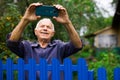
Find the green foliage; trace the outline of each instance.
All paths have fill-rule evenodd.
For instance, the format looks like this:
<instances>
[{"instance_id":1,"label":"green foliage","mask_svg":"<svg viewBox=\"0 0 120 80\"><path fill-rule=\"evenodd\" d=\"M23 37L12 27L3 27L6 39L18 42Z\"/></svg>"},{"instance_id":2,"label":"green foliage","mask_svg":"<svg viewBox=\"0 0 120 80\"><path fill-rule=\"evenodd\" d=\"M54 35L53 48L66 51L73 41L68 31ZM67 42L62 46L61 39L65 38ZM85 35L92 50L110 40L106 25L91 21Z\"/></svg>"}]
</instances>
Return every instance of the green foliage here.
<instances>
[{"instance_id":1,"label":"green foliage","mask_svg":"<svg viewBox=\"0 0 120 80\"><path fill-rule=\"evenodd\" d=\"M74 55L70 57L73 61L73 63L77 64L76 63L78 62L76 62L78 58L85 58L88 64L88 66L89 70L93 70L95 75L95 80L97 80L97 72L98 68L103 67L106 69L107 73L107 80L113 80L113 72L116 67L120 67L120 56L119 51L117 51L115 47L115 49L113 48L114 49L110 48L112 49L105 48L107 49L100 49L99 51L95 50L97 49L93 47L90 45L86 45L88 46L84 46L83 50ZM76 74L73 76L77 76Z\"/></svg>"},{"instance_id":2,"label":"green foliage","mask_svg":"<svg viewBox=\"0 0 120 80\"><path fill-rule=\"evenodd\" d=\"M107 73L107 79L109 80L113 80L113 72L114 68L119 67L120 67L120 63L119 65L120 61L120 55L117 54L112 50L110 51L104 52L106 51L99 53L95 58L94 56L94 61L92 60L93 61L88 61L89 66L88 64L89 68L89 69L93 69L95 73L95 76L97 73L97 69L101 67L104 67L106 69ZM94 77L96 78L97 76Z\"/></svg>"},{"instance_id":3,"label":"green foliage","mask_svg":"<svg viewBox=\"0 0 120 80\"><path fill-rule=\"evenodd\" d=\"M3 12L3 16L0 17L0 58L2 59L6 59L8 57L14 58L15 60L15 56L17 59L17 55L16 57L13 53L12 55L11 52L7 49L6 44L6 35L12 31L13 29L17 24L21 17L21 16L18 10L16 5L12 4L8 4L7 6L8 6L5 10L5 12Z\"/></svg>"}]
</instances>

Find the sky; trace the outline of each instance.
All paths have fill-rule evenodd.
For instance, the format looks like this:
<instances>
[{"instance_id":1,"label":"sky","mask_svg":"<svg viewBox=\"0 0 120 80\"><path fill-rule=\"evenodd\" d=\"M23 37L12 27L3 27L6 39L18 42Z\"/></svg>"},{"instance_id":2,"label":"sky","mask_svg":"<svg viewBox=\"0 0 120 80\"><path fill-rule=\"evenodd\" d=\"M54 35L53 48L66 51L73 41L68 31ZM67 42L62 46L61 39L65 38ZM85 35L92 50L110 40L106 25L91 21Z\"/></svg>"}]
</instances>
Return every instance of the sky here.
<instances>
[{"instance_id":1,"label":"sky","mask_svg":"<svg viewBox=\"0 0 120 80\"><path fill-rule=\"evenodd\" d=\"M103 14L105 14L102 16L106 17L113 16L115 12L115 10L113 6L111 4L113 0L94 0L102 13ZM106 12L102 10L105 9L107 11L109 12Z\"/></svg>"}]
</instances>

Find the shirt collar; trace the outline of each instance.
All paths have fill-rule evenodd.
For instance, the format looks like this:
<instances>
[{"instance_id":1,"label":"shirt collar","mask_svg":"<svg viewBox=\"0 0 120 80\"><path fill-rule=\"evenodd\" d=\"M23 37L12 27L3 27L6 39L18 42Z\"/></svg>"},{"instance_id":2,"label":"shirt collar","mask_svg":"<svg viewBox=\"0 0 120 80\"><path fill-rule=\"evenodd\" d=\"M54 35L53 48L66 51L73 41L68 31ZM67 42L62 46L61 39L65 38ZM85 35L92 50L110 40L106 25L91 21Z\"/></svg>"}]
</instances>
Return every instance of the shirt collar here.
<instances>
[{"instance_id":1,"label":"shirt collar","mask_svg":"<svg viewBox=\"0 0 120 80\"><path fill-rule=\"evenodd\" d=\"M38 47L39 45L39 43L38 42L35 42L31 43L31 46L34 47ZM53 41L53 42L48 43L48 46L52 47L53 46L57 44L57 43Z\"/></svg>"}]
</instances>

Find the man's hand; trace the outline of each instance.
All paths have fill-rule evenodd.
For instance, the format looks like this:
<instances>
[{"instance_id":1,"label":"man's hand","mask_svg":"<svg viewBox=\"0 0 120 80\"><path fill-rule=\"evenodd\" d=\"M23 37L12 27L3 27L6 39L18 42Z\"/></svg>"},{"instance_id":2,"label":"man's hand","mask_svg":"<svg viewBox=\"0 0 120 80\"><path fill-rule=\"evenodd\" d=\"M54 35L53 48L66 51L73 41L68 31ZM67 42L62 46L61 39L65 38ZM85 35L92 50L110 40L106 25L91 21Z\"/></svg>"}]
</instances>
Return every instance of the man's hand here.
<instances>
[{"instance_id":1,"label":"man's hand","mask_svg":"<svg viewBox=\"0 0 120 80\"><path fill-rule=\"evenodd\" d=\"M59 10L59 14L58 17L52 17L58 22L64 24L66 24L70 22L69 17L67 11L63 6L59 5L53 5Z\"/></svg>"},{"instance_id":2,"label":"man's hand","mask_svg":"<svg viewBox=\"0 0 120 80\"><path fill-rule=\"evenodd\" d=\"M28 21L33 21L38 19L42 16L36 16L35 14L35 10L36 6L41 6L43 4L41 3L32 3L26 10L25 15L24 13L23 19L24 19Z\"/></svg>"},{"instance_id":3,"label":"man's hand","mask_svg":"<svg viewBox=\"0 0 120 80\"><path fill-rule=\"evenodd\" d=\"M18 24L14 29L11 34L10 38L9 39L13 41L18 41L20 39L25 28L28 24L31 20L32 21L36 20L40 18L40 16L36 16L35 14L35 10L36 6L40 6L43 4L41 3L32 3L26 10L26 11L23 17Z\"/></svg>"},{"instance_id":4,"label":"man's hand","mask_svg":"<svg viewBox=\"0 0 120 80\"><path fill-rule=\"evenodd\" d=\"M76 48L81 48L82 47L82 43L79 36L74 27L72 23L69 18L67 11L63 6L59 5L53 5L59 10L59 13L58 17L53 17L56 21L65 25L65 29L66 28L69 35L71 41Z\"/></svg>"}]
</instances>

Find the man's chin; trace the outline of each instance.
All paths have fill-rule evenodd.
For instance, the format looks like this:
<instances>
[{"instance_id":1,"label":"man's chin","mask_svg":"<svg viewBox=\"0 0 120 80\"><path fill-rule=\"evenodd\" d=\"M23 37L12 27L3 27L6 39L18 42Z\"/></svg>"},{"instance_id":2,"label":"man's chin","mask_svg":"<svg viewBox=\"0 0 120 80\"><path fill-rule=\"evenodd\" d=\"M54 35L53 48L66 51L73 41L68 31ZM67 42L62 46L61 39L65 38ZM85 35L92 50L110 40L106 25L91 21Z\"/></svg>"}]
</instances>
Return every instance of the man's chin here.
<instances>
[{"instance_id":1,"label":"man's chin","mask_svg":"<svg viewBox=\"0 0 120 80\"><path fill-rule=\"evenodd\" d=\"M42 38L42 41L49 42L50 42L50 39L48 38Z\"/></svg>"},{"instance_id":2,"label":"man's chin","mask_svg":"<svg viewBox=\"0 0 120 80\"><path fill-rule=\"evenodd\" d=\"M50 38L44 37L41 39L46 40L50 40Z\"/></svg>"}]
</instances>

